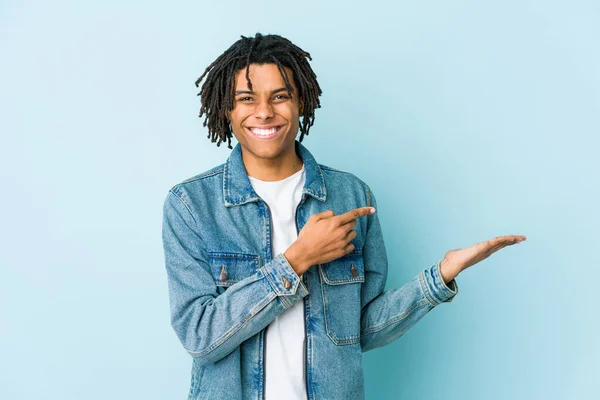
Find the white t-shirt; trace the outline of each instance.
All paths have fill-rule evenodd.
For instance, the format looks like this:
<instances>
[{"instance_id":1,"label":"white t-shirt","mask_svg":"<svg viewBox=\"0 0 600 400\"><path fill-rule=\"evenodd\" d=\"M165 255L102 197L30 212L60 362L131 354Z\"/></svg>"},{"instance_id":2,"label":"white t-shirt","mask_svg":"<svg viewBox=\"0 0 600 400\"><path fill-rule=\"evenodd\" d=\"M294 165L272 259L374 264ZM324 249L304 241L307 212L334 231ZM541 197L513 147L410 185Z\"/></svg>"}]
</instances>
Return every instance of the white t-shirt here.
<instances>
[{"instance_id":1,"label":"white t-shirt","mask_svg":"<svg viewBox=\"0 0 600 400\"><path fill-rule=\"evenodd\" d=\"M304 301L300 300L277 316L273 322L266 327L265 394L265 400L272 400L284 398L291 400L307 400L306 391L305 368L305 344ZM273 256L283 252L297 239L297 233L295 219L295 211L300 200L305 181L305 169L303 164L302 169L282 180L276 181L262 181L249 176L251 184L255 191L268 205L271 211L273 229L272 236L272 252Z\"/></svg>"}]
</instances>

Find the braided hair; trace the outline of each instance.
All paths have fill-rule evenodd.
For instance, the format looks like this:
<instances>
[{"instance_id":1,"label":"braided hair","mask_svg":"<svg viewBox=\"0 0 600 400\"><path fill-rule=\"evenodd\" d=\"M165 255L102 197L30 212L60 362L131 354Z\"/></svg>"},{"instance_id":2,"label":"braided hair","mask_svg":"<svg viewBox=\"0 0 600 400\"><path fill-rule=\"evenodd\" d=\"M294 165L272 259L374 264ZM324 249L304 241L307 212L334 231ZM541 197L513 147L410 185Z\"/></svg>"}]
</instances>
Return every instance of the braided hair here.
<instances>
[{"instance_id":1,"label":"braided hair","mask_svg":"<svg viewBox=\"0 0 600 400\"><path fill-rule=\"evenodd\" d=\"M206 79L198 95L202 97L199 117L205 116L203 127L208 126L208 137L213 143L217 141L217 146L228 139L228 148L232 150L231 141L232 133L228 118L228 112L234 108L235 86L235 76L238 71L245 68L247 81L249 89L253 90L249 75L249 64L276 64L284 82L289 95L294 91L284 67L289 67L293 72L294 83L298 91L298 97L304 97L304 106L301 111L302 122L299 124L301 133L299 140L301 142L314 122L314 110L320 107L319 97L322 93L315 74L307 60L312 60L310 54L300 48L284 37L272 34L264 36L257 32L254 37L247 37L243 36L206 68L204 72L195 83L197 88L206 75Z\"/></svg>"}]
</instances>

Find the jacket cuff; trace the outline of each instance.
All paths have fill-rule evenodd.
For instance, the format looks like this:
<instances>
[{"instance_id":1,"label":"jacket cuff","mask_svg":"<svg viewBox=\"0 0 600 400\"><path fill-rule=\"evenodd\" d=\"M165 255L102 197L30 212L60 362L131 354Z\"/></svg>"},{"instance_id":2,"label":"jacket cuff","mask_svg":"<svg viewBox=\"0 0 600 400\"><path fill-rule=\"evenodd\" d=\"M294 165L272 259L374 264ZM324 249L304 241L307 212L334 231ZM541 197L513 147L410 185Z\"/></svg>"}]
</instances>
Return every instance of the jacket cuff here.
<instances>
[{"instance_id":1,"label":"jacket cuff","mask_svg":"<svg viewBox=\"0 0 600 400\"><path fill-rule=\"evenodd\" d=\"M441 259L434 265L420 272L419 277L420 277L419 281L427 299L431 302L434 307L444 302L451 302L460 289L455 279L454 279L446 284L443 279L440 268Z\"/></svg>"},{"instance_id":2,"label":"jacket cuff","mask_svg":"<svg viewBox=\"0 0 600 400\"><path fill-rule=\"evenodd\" d=\"M290 308L293 304L309 294L308 290L302 281L283 254L279 253L269 262L262 267L264 275L266 276L273 290L280 299L285 309Z\"/></svg>"}]
</instances>

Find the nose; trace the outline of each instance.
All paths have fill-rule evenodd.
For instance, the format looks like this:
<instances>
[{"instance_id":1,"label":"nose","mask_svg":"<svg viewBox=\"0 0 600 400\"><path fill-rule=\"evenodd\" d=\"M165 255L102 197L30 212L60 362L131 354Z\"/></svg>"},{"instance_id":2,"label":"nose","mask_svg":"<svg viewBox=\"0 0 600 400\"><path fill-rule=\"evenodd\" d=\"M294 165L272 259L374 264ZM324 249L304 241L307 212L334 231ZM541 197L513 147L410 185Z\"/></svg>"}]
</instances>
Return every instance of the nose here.
<instances>
[{"instance_id":1,"label":"nose","mask_svg":"<svg viewBox=\"0 0 600 400\"><path fill-rule=\"evenodd\" d=\"M272 106L269 101L259 101L256 106L254 112L255 116L257 119L266 120L272 117L273 117L274 114Z\"/></svg>"}]
</instances>

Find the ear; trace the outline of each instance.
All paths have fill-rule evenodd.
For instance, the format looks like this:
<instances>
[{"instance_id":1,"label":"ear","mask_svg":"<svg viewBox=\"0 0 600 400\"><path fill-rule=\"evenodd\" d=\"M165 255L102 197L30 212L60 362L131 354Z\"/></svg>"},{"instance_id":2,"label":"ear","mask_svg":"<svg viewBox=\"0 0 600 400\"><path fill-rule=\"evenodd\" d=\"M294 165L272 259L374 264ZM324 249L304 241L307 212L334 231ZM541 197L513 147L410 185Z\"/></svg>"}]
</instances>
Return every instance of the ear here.
<instances>
[{"instance_id":1,"label":"ear","mask_svg":"<svg viewBox=\"0 0 600 400\"><path fill-rule=\"evenodd\" d=\"M302 114L303 114L304 110L304 99L302 96L300 99L300 106L299 113Z\"/></svg>"}]
</instances>

